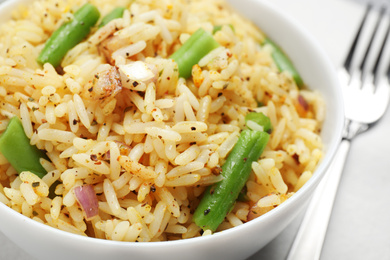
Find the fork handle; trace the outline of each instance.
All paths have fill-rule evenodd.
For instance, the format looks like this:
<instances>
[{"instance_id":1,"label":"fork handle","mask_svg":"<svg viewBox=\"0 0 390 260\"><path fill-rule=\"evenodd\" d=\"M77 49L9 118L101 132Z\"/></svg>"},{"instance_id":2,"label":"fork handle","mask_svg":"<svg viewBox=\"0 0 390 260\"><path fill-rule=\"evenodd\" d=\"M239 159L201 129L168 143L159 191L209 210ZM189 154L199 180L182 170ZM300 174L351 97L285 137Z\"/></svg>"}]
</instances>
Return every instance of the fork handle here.
<instances>
[{"instance_id":1,"label":"fork handle","mask_svg":"<svg viewBox=\"0 0 390 260\"><path fill-rule=\"evenodd\" d=\"M334 159L326 175L317 188L308 207L296 237L288 255L286 260L300 260L305 259L316 260L320 258L322 248L332 210L340 179L349 150L350 146L350 141L345 139L341 141Z\"/></svg>"}]
</instances>

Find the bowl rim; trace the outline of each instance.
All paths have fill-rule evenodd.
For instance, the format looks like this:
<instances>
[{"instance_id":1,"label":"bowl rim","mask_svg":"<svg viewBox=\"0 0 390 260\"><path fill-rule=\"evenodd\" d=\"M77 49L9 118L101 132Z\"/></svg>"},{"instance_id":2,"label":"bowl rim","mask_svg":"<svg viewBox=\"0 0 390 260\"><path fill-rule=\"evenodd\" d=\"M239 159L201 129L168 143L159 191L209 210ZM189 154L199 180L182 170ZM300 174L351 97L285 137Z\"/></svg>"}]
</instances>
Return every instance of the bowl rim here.
<instances>
[{"instance_id":1,"label":"bowl rim","mask_svg":"<svg viewBox=\"0 0 390 260\"><path fill-rule=\"evenodd\" d=\"M335 131L330 143L327 145L325 157L321 160L312 177L291 197L283 203L274 209L259 217L242 225L225 230L221 232L217 232L210 236L204 236L178 240L170 241L148 242L123 242L89 237L85 237L61 230L36 221L21 214L0 202L0 211L11 215L17 222L26 222L30 225L37 226L38 229L42 229L55 235L79 241L81 243L95 243L98 245L106 245L131 248L135 247L144 249L170 245L182 245L198 243L207 243L211 240L223 239L224 237L253 228L261 222L265 222L281 214L289 208L293 206L294 201L298 201L307 193L317 185L324 176L331 162L334 157L342 136L342 131L344 122L343 103L341 95L335 95L335 104L338 104L340 112L333 128ZM277 8L275 4L267 0L245 0L249 3L257 5L283 20L284 23L289 24L299 33L301 38L307 39L321 58L323 63L329 69L328 73L333 76L330 80L332 86L338 86L339 84L334 66L328 56L314 37L300 24L287 13ZM0 14L3 15L0 22L8 20L10 16L10 12L4 16L5 11L14 8L20 4L30 2L30 0L9 0L0 3Z\"/></svg>"}]
</instances>

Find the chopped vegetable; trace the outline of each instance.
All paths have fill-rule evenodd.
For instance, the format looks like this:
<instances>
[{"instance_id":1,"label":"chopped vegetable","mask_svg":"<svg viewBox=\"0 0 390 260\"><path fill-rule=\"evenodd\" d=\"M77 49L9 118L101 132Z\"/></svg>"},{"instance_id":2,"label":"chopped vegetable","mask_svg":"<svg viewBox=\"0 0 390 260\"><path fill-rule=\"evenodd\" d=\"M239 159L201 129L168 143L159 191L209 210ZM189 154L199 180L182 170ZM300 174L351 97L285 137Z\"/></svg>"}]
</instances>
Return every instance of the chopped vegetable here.
<instances>
[{"instance_id":1,"label":"chopped vegetable","mask_svg":"<svg viewBox=\"0 0 390 260\"><path fill-rule=\"evenodd\" d=\"M273 50L272 53L272 57L279 70L279 71L283 72L284 71L288 71L292 76L295 82L299 88L303 88L303 81L301 77L289 58L286 55L280 48L279 46L268 38L266 38L263 43L263 45L267 44L271 46L272 46Z\"/></svg>"},{"instance_id":2,"label":"chopped vegetable","mask_svg":"<svg viewBox=\"0 0 390 260\"><path fill-rule=\"evenodd\" d=\"M124 12L127 9L123 7L118 7L116 8L115 8L102 19L99 25L99 27L102 27L109 23L111 21L115 19L120 18L122 17Z\"/></svg>"},{"instance_id":3,"label":"chopped vegetable","mask_svg":"<svg viewBox=\"0 0 390 260\"><path fill-rule=\"evenodd\" d=\"M136 86L140 87L141 83L146 89L146 85L152 82L156 82L158 78L158 70L156 66L142 61L136 61L126 64L122 65L118 65L118 69L122 79L123 86L130 89L138 90Z\"/></svg>"},{"instance_id":4,"label":"chopped vegetable","mask_svg":"<svg viewBox=\"0 0 390 260\"><path fill-rule=\"evenodd\" d=\"M224 25L217 25L213 27L212 35L213 34L217 33L216 32L221 30L223 26ZM233 25L229 24L227 25L233 30L231 31L235 32L235 29Z\"/></svg>"},{"instance_id":5,"label":"chopped vegetable","mask_svg":"<svg viewBox=\"0 0 390 260\"><path fill-rule=\"evenodd\" d=\"M4 133L0 137L0 151L8 161L15 169L19 173L25 171L29 171L35 174L41 178L47 173L43 167L40 162L40 158L47 158L45 153L37 148L36 146L30 144L30 140L26 135L23 128L22 123L20 122L19 118L15 116L10 121Z\"/></svg>"},{"instance_id":6,"label":"chopped vegetable","mask_svg":"<svg viewBox=\"0 0 390 260\"><path fill-rule=\"evenodd\" d=\"M97 100L107 100L110 98L114 98L122 89L122 83L119 71L118 71L117 67L110 66L105 70L103 70L95 74L93 81L85 86L84 91L84 97L86 97Z\"/></svg>"},{"instance_id":7,"label":"chopped vegetable","mask_svg":"<svg viewBox=\"0 0 390 260\"><path fill-rule=\"evenodd\" d=\"M101 55L101 56L105 57L106 61L111 65L115 66L115 61L113 57L112 56L113 53L129 44L128 43L128 42L120 39L120 36L116 35L111 35L100 43L97 47L98 51Z\"/></svg>"},{"instance_id":8,"label":"chopped vegetable","mask_svg":"<svg viewBox=\"0 0 390 260\"><path fill-rule=\"evenodd\" d=\"M309 110L309 105L305 98L301 95L298 95L298 99L297 97L298 102L306 112L307 111Z\"/></svg>"},{"instance_id":9,"label":"chopped vegetable","mask_svg":"<svg viewBox=\"0 0 390 260\"><path fill-rule=\"evenodd\" d=\"M74 192L77 200L85 213L86 217L86 220L90 220L96 216L98 215L99 211L98 200L95 192L92 186L93 185L85 185L81 186L78 186L74 188Z\"/></svg>"},{"instance_id":10,"label":"chopped vegetable","mask_svg":"<svg viewBox=\"0 0 390 260\"><path fill-rule=\"evenodd\" d=\"M300 117L307 117L310 110L310 106L307 100L306 100L300 93L294 103L295 108L297 112Z\"/></svg>"},{"instance_id":11,"label":"chopped vegetable","mask_svg":"<svg viewBox=\"0 0 390 260\"><path fill-rule=\"evenodd\" d=\"M264 132L248 130L249 129L242 131L240 136L232 151L230 153L226 161L222 167L222 175L224 179L216 184L211 186L205 191L204 196L194 213L193 220L199 227L205 230L208 229L215 231L233 207L235 202L248 179L251 172L251 166L252 162L258 160L266 145L269 139L269 134Z\"/></svg>"},{"instance_id":12,"label":"chopped vegetable","mask_svg":"<svg viewBox=\"0 0 390 260\"><path fill-rule=\"evenodd\" d=\"M250 112L245 116L245 120L247 124L248 127L251 128L248 124L248 121L251 121L255 123L263 128L262 130L268 133L271 133L272 129L272 125L269 117L268 117L261 112L257 113L258 112ZM256 129L251 129L254 130Z\"/></svg>"},{"instance_id":13,"label":"chopped vegetable","mask_svg":"<svg viewBox=\"0 0 390 260\"><path fill-rule=\"evenodd\" d=\"M65 23L55 31L51 36L46 43L37 60L41 64L49 63L56 67L60 65L61 61L68 51L82 41L89 33L91 28L95 25L99 18L100 14L97 8L93 4L87 3L75 12L71 21Z\"/></svg>"},{"instance_id":14,"label":"chopped vegetable","mask_svg":"<svg viewBox=\"0 0 390 260\"><path fill-rule=\"evenodd\" d=\"M215 40L211 34L200 28L169 58L173 59L177 64L179 69L179 73L180 77L187 78L191 77L192 67L197 63L207 54L212 50L218 47L220 45Z\"/></svg>"},{"instance_id":15,"label":"chopped vegetable","mask_svg":"<svg viewBox=\"0 0 390 260\"><path fill-rule=\"evenodd\" d=\"M49 192L48 196L50 199L54 199L56 197L55 190L57 186L57 185L61 184L61 182L57 180L49 187Z\"/></svg>"}]
</instances>

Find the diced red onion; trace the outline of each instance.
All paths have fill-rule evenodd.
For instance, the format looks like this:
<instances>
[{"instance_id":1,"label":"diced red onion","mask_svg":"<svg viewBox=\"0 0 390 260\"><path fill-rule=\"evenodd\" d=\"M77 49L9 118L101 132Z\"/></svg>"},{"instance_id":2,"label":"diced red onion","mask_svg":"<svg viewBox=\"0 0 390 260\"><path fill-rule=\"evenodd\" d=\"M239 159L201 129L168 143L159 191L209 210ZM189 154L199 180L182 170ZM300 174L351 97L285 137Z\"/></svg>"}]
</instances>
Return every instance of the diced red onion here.
<instances>
[{"instance_id":1,"label":"diced red onion","mask_svg":"<svg viewBox=\"0 0 390 260\"><path fill-rule=\"evenodd\" d=\"M298 95L298 101L299 103L305 111L308 111L309 107L309 106L306 100L302 95Z\"/></svg>"},{"instance_id":2,"label":"diced red onion","mask_svg":"<svg viewBox=\"0 0 390 260\"><path fill-rule=\"evenodd\" d=\"M74 188L74 192L79 203L84 211L86 216L86 220L90 220L96 216L98 215L98 200L92 185L84 185L82 186L78 186Z\"/></svg>"}]
</instances>

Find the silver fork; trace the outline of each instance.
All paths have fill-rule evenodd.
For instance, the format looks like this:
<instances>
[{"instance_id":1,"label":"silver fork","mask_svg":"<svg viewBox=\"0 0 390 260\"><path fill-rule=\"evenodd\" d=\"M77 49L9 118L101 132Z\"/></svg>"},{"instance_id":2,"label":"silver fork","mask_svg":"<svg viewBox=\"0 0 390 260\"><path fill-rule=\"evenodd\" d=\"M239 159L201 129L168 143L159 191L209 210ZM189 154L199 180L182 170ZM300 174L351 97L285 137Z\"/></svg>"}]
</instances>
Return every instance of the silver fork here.
<instances>
[{"instance_id":1,"label":"silver fork","mask_svg":"<svg viewBox=\"0 0 390 260\"><path fill-rule=\"evenodd\" d=\"M308 207L296 237L288 255L286 260L319 260L334 201L340 179L349 150L351 141L359 134L367 130L381 118L385 111L389 102L390 86L389 82L390 72L390 68L386 71L380 70L389 65L389 55L383 55L387 49L390 28L388 24L386 30L378 30L384 27L387 14L385 8L382 8L367 47L362 56L360 66L353 66L359 58L362 36L370 14L375 11L369 4L355 39L351 47L343 67L339 72L340 81L343 88L343 96L345 107L345 123L343 137L334 160L327 174L318 187ZM376 48L374 44L379 42L382 45ZM375 58L374 64L370 63L370 59Z\"/></svg>"}]
</instances>

